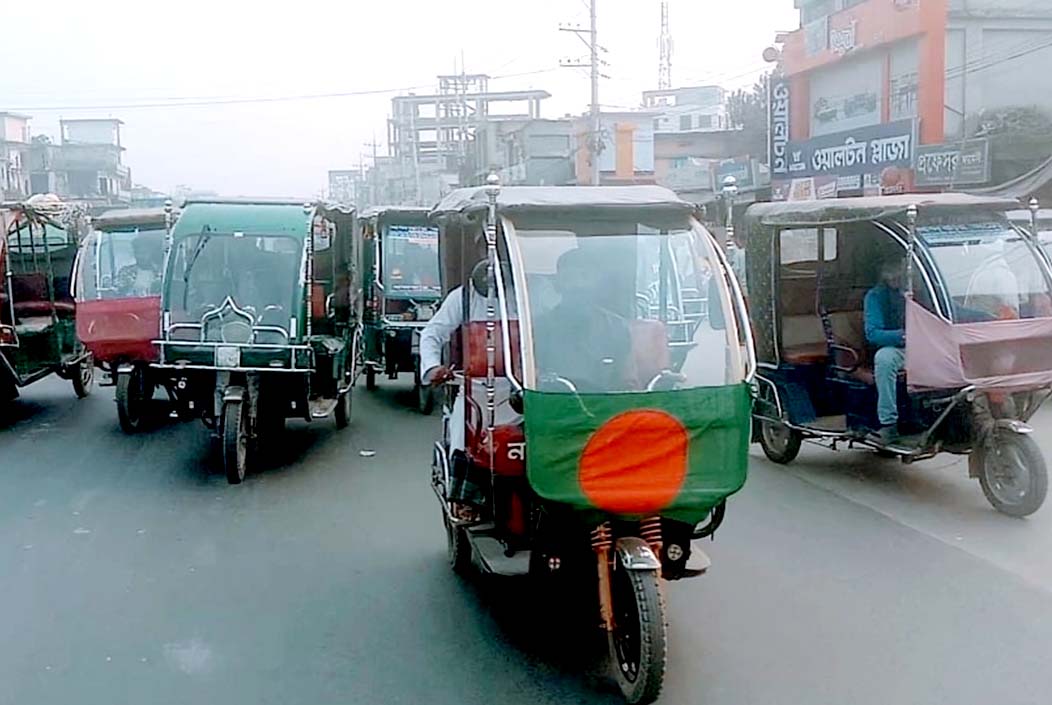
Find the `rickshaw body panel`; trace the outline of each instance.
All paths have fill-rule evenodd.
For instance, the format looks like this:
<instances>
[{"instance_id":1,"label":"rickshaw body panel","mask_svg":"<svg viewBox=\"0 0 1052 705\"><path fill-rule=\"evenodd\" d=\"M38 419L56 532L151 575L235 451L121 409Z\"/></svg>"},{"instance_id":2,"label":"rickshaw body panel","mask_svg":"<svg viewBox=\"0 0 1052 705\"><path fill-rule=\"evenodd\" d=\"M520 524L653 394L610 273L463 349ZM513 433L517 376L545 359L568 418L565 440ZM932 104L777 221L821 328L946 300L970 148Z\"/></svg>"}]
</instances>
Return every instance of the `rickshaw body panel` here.
<instances>
[{"instance_id":1,"label":"rickshaw body panel","mask_svg":"<svg viewBox=\"0 0 1052 705\"><path fill-rule=\"evenodd\" d=\"M396 273L388 271L388 252L396 239L406 239L412 230L418 229L433 232L437 243L438 232L429 221L429 209L404 206L372 208L364 213L361 220L364 243L362 250L363 294L365 301L364 333L365 337L364 355L366 363L392 377L416 371L417 353L414 333L422 329L437 309L440 302L437 278L432 291L423 285L400 290L394 281L386 281ZM394 237L392 229L406 232L406 237ZM427 248L419 245L423 256ZM434 260L437 276L437 252Z\"/></svg>"},{"instance_id":2,"label":"rickshaw body panel","mask_svg":"<svg viewBox=\"0 0 1052 705\"><path fill-rule=\"evenodd\" d=\"M160 333L161 284L166 228L177 221L178 212L157 208L135 208L109 211L93 219L92 224L95 232L83 242L79 252L75 286L77 334L94 356L96 363L107 365L123 362L154 362L157 358L157 349L153 342ZM139 237L140 231L155 240L149 252L157 267L154 294L132 294L116 290L119 272L134 262L128 258L133 247L132 239ZM127 237L122 260L115 259L115 241ZM104 249L108 256L98 257L96 252Z\"/></svg>"},{"instance_id":3,"label":"rickshaw body panel","mask_svg":"<svg viewBox=\"0 0 1052 705\"><path fill-rule=\"evenodd\" d=\"M23 203L0 206L0 358L0 386L15 388L27 385L53 373L63 375L85 355L76 336L71 281L83 214L65 203L31 200Z\"/></svg>"},{"instance_id":4,"label":"rickshaw body panel","mask_svg":"<svg viewBox=\"0 0 1052 705\"><path fill-rule=\"evenodd\" d=\"M759 396L754 409L757 419L787 423L789 427L816 438L862 440L880 425L876 415L877 395L869 358L873 351L862 331L862 295L877 283L876 269L882 257L894 252L905 254L908 239L907 210L916 205L921 223L960 218L962 223L1002 217L1018 205L1015 200L959 194L912 194L822 201L756 204L745 215L747 267L750 299L749 311L760 365ZM967 452L976 440L969 406L960 395L968 383L922 389L907 383L907 376L899 376L897 398L900 431L926 440L916 453ZM966 310L953 301L939 264L926 242L919 235L913 250L914 300L906 304L922 307L948 327ZM797 261L781 252L787 236L799 232L812 238L816 262ZM1034 269L1047 279L1049 261L1039 248L1034 247ZM843 281L839 260L845 260L859 281ZM907 333L906 356L925 353L910 345ZM814 339L813 352L800 341L809 335ZM881 244L883 254L866 244ZM831 426L828 419L841 418Z\"/></svg>"},{"instance_id":5,"label":"rickshaw body panel","mask_svg":"<svg viewBox=\"0 0 1052 705\"><path fill-rule=\"evenodd\" d=\"M266 416L316 418L310 400L350 393L355 365L355 345L360 333L362 301L354 262L360 243L354 208L264 199L188 201L172 234L173 251L185 240L208 232L227 239L220 247L245 247L236 244L238 239L256 243L249 260L231 260L244 274L256 259L276 263L265 248L272 239L296 242L295 261L286 257L283 281L266 275L267 288L256 293L271 298L275 287L283 287L287 293L262 312L245 310L234 294L221 293L197 321L185 314L173 315L173 306L181 306L172 288L183 285L173 271L172 254L165 274L159 359L152 367L188 386L187 396L206 406L200 412L209 413L210 402L222 402L212 391L213 385L243 385L246 378L258 379ZM226 321L249 326L249 339L226 339Z\"/></svg>"},{"instance_id":6,"label":"rickshaw body panel","mask_svg":"<svg viewBox=\"0 0 1052 705\"><path fill-rule=\"evenodd\" d=\"M489 445L484 403L467 403L467 452L477 464L490 467L497 478L526 477L533 492L553 507L590 517L605 516L633 522L653 514L677 521L698 523L717 505L744 486L747 468L751 398L747 383L661 392L555 394L526 387L523 402L523 421L517 426L498 422ZM645 484L626 484L625 490L644 511L612 510L600 506L582 487L578 465L587 445L611 419L635 412L663 415L681 426L689 452L682 475L671 490L666 486L655 493ZM520 217L552 220L640 223L670 219L689 229L695 227L691 206L661 187L569 187L557 188L503 187L497 199L497 211L507 235L508 221ZM447 292L467 279L472 239L487 211L485 187L452 192L434 210L431 218L442 225L443 288ZM469 387L484 386L488 364L485 350L486 322L464 324L454 346L470 350L459 362ZM525 336L520 336L517 321L508 332L513 377L523 380L522 363L534 358ZM501 351L502 325L498 320L495 373L501 381L507 371ZM529 306L520 287L515 290L519 312ZM639 342L640 359L653 356L648 346ZM603 481L616 486L619 481L616 468ZM512 268L519 266L514 244L510 244ZM671 343L663 358L673 360L676 352ZM521 281L519 270L515 270L516 282Z\"/></svg>"},{"instance_id":7,"label":"rickshaw body panel","mask_svg":"<svg viewBox=\"0 0 1052 705\"><path fill-rule=\"evenodd\" d=\"M160 329L160 295L156 296L82 301L77 304L76 328L78 336L92 353L97 362L107 363L139 361L150 362L157 360L157 351L154 343Z\"/></svg>"}]
</instances>

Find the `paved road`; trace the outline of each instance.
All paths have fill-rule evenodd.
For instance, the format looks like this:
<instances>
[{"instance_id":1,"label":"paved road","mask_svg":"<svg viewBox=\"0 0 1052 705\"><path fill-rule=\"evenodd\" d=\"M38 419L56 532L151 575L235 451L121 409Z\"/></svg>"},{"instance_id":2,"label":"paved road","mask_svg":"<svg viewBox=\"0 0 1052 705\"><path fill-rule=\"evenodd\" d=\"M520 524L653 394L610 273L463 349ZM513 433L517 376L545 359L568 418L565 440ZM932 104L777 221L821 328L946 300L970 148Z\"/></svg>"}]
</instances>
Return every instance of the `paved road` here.
<instances>
[{"instance_id":1,"label":"paved road","mask_svg":"<svg viewBox=\"0 0 1052 705\"><path fill-rule=\"evenodd\" d=\"M404 409L406 389L358 394L353 427L338 434L331 423L290 425L284 450L268 471L233 489L208 463L207 435L199 425L162 423L152 434L128 438L118 431L109 388L80 403L57 379L29 388L0 431L0 703L32 704L451 703L618 703L588 630L546 631L537 611L515 609L526 596L514 583L458 580L447 570L438 509L427 485L427 455L436 422ZM789 469L774 468L755 454L747 490L733 500L725 527L711 546L712 572L703 578L669 586L673 656L663 704L759 705L1047 704L1052 687L1052 504L1029 521L1010 520L989 510L977 486L942 459L911 468L870 457L814 450Z\"/></svg>"}]
</instances>

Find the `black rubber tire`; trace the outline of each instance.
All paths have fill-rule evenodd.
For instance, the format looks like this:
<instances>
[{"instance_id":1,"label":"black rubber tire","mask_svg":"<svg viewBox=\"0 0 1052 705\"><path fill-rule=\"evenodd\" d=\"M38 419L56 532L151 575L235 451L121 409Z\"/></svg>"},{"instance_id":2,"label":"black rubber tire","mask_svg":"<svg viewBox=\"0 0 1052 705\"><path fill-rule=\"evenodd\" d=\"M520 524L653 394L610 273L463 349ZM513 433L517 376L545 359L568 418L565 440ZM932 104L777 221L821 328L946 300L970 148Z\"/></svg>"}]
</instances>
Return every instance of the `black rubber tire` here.
<instances>
[{"instance_id":1,"label":"black rubber tire","mask_svg":"<svg viewBox=\"0 0 1052 705\"><path fill-rule=\"evenodd\" d=\"M142 430L146 403L144 377L145 371L137 366L130 372L117 373L115 395L119 425L126 434L134 434Z\"/></svg>"},{"instance_id":2,"label":"black rubber tire","mask_svg":"<svg viewBox=\"0 0 1052 705\"><path fill-rule=\"evenodd\" d=\"M248 413L244 401L227 401L223 407L221 437L222 451L224 470L229 484L239 484L244 480L248 470L249 441L248 434Z\"/></svg>"},{"instance_id":3,"label":"black rubber tire","mask_svg":"<svg viewBox=\"0 0 1052 705\"><path fill-rule=\"evenodd\" d=\"M74 391L77 397L82 399L87 397L90 393L93 387L94 381L94 361L92 356L89 352L74 368L70 370L70 377Z\"/></svg>"},{"instance_id":4,"label":"black rubber tire","mask_svg":"<svg viewBox=\"0 0 1052 705\"><path fill-rule=\"evenodd\" d=\"M414 389L417 406L417 410L424 415L431 415L434 409L434 391L432 385L422 383L420 372L418 366L414 370Z\"/></svg>"},{"instance_id":5,"label":"black rubber tire","mask_svg":"<svg viewBox=\"0 0 1052 705\"><path fill-rule=\"evenodd\" d=\"M994 440L995 450L991 450L985 447L973 451L979 453L979 480L983 493L994 508L1007 515L1019 518L1025 517L1037 511L1042 505L1046 497L1048 488L1047 466L1040 448L1030 435L1017 433L1007 429L1000 429L995 432ZM1027 467L1026 490L1016 501L1010 501L1003 496L1003 490L999 488L999 479L994 475L999 457L991 457L991 452L998 454L1011 453Z\"/></svg>"},{"instance_id":6,"label":"black rubber tire","mask_svg":"<svg viewBox=\"0 0 1052 705\"><path fill-rule=\"evenodd\" d=\"M443 518L447 539L447 553L450 566L457 575L466 575L470 571L472 564L470 543L463 528L454 525L443 512Z\"/></svg>"},{"instance_id":7,"label":"black rubber tire","mask_svg":"<svg viewBox=\"0 0 1052 705\"><path fill-rule=\"evenodd\" d=\"M762 421L757 421L760 425L759 439L761 447L768 459L775 463L784 465L792 462L798 456L802 442L802 436L799 432L781 425Z\"/></svg>"},{"instance_id":8,"label":"black rubber tire","mask_svg":"<svg viewBox=\"0 0 1052 705\"><path fill-rule=\"evenodd\" d=\"M349 388L346 392L339 394L335 411L335 422L337 429L344 429L350 425L352 418L352 389Z\"/></svg>"},{"instance_id":9,"label":"black rubber tire","mask_svg":"<svg viewBox=\"0 0 1052 705\"><path fill-rule=\"evenodd\" d=\"M376 376L376 371L371 365L365 369L366 383L366 389L369 391L374 391L377 389Z\"/></svg>"},{"instance_id":10,"label":"black rubber tire","mask_svg":"<svg viewBox=\"0 0 1052 705\"><path fill-rule=\"evenodd\" d=\"M608 635L609 652L615 678L626 702L632 705L642 705L654 702L660 696L667 667L667 647L668 631L665 601L660 588L658 570L628 570L619 566L611 573L615 630ZM618 644L627 644L624 648Z\"/></svg>"}]
</instances>

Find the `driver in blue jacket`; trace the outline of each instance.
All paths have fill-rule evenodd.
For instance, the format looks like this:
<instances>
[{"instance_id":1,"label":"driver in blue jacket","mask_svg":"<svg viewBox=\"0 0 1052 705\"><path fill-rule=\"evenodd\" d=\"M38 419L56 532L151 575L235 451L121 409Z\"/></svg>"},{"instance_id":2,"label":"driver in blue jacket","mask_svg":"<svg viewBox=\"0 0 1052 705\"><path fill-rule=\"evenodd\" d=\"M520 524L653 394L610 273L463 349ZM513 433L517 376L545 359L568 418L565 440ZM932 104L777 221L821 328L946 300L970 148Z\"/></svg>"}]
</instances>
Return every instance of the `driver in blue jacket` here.
<instances>
[{"instance_id":1,"label":"driver in blue jacket","mask_svg":"<svg viewBox=\"0 0 1052 705\"><path fill-rule=\"evenodd\" d=\"M897 258L883 262L880 272L880 282L867 293L864 300L864 313L865 335L867 343L876 350L874 358L874 372L878 395L877 415L880 426L877 433L882 442L891 443L898 438L897 380L905 362L905 300L903 290L904 262Z\"/></svg>"}]
</instances>

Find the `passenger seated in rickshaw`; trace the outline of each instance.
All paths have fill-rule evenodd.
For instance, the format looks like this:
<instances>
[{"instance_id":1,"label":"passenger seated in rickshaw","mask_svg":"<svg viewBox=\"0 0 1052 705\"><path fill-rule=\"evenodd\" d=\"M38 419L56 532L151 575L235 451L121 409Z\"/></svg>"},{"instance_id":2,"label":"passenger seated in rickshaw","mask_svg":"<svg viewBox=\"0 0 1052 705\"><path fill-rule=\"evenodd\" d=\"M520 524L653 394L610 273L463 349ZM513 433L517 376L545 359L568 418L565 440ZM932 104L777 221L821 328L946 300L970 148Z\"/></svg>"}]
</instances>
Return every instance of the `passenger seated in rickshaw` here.
<instances>
[{"instance_id":1,"label":"passenger seated in rickshaw","mask_svg":"<svg viewBox=\"0 0 1052 705\"><path fill-rule=\"evenodd\" d=\"M905 299L903 289L904 268L902 259L894 258L883 262L880 271L880 282L867 293L864 300L865 337L868 344L877 350L874 356L874 373L878 396L877 414L880 427L877 433L883 443L890 443L898 438L898 418L897 391L898 377L905 364Z\"/></svg>"},{"instance_id":2,"label":"passenger seated in rickshaw","mask_svg":"<svg viewBox=\"0 0 1052 705\"><path fill-rule=\"evenodd\" d=\"M132 241L132 249L135 262L124 266L118 271L117 280L117 289L122 296L144 297L159 294L161 281L160 265L155 256L155 244L149 236L139 234Z\"/></svg>"}]
</instances>

